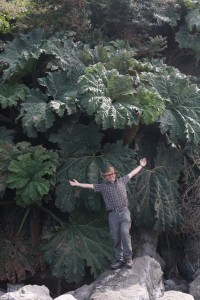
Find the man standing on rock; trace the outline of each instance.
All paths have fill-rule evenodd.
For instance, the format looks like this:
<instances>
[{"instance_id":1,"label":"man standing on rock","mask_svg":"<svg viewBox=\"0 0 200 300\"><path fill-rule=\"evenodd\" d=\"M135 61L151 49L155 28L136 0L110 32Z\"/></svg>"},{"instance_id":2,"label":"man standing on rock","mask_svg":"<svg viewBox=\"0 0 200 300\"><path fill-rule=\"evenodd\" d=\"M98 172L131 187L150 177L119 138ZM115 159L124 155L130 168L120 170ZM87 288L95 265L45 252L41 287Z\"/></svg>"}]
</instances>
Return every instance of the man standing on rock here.
<instances>
[{"instance_id":1,"label":"man standing on rock","mask_svg":"<svg viewBox=\"0 0 200 300\"><path fill-rule=\"evenodd\" d=\"M147 163L146 158L140 159L140 165L133 170L128 174L122 177L118 178L117 177L118 172L111 166L106 169L103 175L105 179L105 183L97 184L79 183L77 180L69 181L70 185L88 189L92 189L96 192L100 192L104 200L108 214L110 233L114 244L115 262L110 266L114 269L121 268L124 264L128 268L132 268L133 264L132 257L132 249L130 231L131 223L131 219L130 212L128 208L128 199L127 195L126 186L127 182L141 170Z\"/></svg>"}]
</instances>

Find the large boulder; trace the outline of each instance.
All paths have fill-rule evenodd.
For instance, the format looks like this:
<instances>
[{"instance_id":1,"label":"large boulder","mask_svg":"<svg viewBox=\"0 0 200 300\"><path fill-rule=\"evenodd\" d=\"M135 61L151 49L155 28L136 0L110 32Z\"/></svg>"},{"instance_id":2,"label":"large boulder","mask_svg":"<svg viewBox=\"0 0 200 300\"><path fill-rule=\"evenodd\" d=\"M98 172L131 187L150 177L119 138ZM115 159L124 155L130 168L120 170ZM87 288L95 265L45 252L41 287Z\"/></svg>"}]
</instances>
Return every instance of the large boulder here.
<instances>
[{"instance_id":1,"label":"large boulder","mask_svg":"<svg viewBox=\"0 0 200 300\"><path fill-rule=\"evenodd\" d=\"M148 256L144 256L134 260L134 265L132 269L124 268L112 271L108 271L104 273L95 281L89 286L89 293L87 294L84 288L83 292L81 288L74 292L74 297L79 300L116 300L121 299L126 300L153 300L157 299L162 296L164 288L162 280L162 271L158 262L154 259Z\"/></svg>"},{"instance_id":2,"label":"large boulder","mask_svg":"<svg viewBox=\"0 0 200 300\"><path fill-rule=\"evenodd\" d=\"M163 273L161 269L160 265L155 259L148 256L142 256L144 257L139 257L134 260L134 264L132 269L126 269L125 267L117 270L111 270L104 273L96 280L88 286L86 285L72 292L73 296L78 300L117 300L121 299L126 300L194 300L193 296L188 294L177 291L171 291L165 292L162 277Z\"/></svg>"},{"instance_id":3,"label":"large boulder","mask_svg":"<svg viewBox=\"0 0 200 300\"><path fill-rule=\"evenodd\" d=\"M49 295L49 291L47 287L43 286L33 285L27 285L14 292L9 292L0 297L0 300L52 300L52 299Z\"/></svg>"}]
</instances>

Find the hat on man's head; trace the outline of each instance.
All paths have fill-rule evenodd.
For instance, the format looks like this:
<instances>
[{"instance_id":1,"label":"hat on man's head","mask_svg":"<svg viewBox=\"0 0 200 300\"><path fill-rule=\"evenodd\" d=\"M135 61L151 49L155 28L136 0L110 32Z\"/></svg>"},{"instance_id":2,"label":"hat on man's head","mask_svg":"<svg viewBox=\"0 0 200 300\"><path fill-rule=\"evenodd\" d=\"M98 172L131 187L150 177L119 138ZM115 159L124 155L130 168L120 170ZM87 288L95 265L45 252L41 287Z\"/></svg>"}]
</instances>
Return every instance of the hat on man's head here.
<instances>
[{"instance_id":1,"label":"hat on man's head","mask_svg":"<svg viewBox=\"0 0 200 300\"><path fill-rule=\"evenodd\" d=\"M115 173L117 176L118 172L114 167L110 166L111 167L107 167L105 171L102 175L105 176L109 175L113 173Z\"/></svg>"}]
</instances>

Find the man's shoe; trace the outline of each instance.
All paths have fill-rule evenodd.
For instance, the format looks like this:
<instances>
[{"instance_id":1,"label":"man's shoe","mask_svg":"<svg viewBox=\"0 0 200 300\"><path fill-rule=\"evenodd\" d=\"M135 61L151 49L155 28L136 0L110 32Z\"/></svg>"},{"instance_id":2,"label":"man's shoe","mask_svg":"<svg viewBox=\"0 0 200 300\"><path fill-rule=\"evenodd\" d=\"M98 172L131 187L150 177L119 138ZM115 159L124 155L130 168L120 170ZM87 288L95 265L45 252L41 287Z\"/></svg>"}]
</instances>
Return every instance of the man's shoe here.
<instances>
[{"instance_id":1,"label":"man's shoe","mask_svg":"<svg viewBox=\"0 0 200 300\"><path fill-rule=\"evenodd\" d=\"M117 269L122 267L124 264L124 262L122 261L117 261L112 264L111 265L112 270L113 269Z\"/></svg>"},{"instance_id":2,"label":"man's shoe","mask_svg":"<svg viewBox=\"0 0 200 300\"><path fill-rule=\"evenodd\" d=\"M133 266L133 261L131 260L127 260L125 263L125 267L128 268L132 268Z\"/></svg>"}]
</instances>

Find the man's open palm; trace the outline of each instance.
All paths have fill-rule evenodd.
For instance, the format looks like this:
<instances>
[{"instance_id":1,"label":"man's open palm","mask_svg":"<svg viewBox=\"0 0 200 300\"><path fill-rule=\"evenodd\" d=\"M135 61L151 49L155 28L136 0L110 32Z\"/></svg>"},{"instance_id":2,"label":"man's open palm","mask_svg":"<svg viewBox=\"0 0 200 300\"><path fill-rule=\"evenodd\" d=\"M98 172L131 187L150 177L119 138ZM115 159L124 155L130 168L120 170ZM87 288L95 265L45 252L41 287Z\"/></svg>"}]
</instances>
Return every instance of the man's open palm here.
<instances>
[{"instance_id":1,"label":"man's open palm","mask_svg":"<svg viewBox=\"0 0 200 300\"><path fill-rule=\"evenodd\" d=\"M74 179L72 180L74 181L69 181L70 185L73 186L77 186L78 185L78 181Z\"/></svg>"},{"instance_id":2,"label":"man's open palm","mask_svg":"<svg viewBox=\"0 0 200 300\"><path fill-rule=\"evenodd\" d=\"M147 162L146 158L142 158L140 161L140 164L143 168L147 163Z\"/></svg>"}]
</instances>

